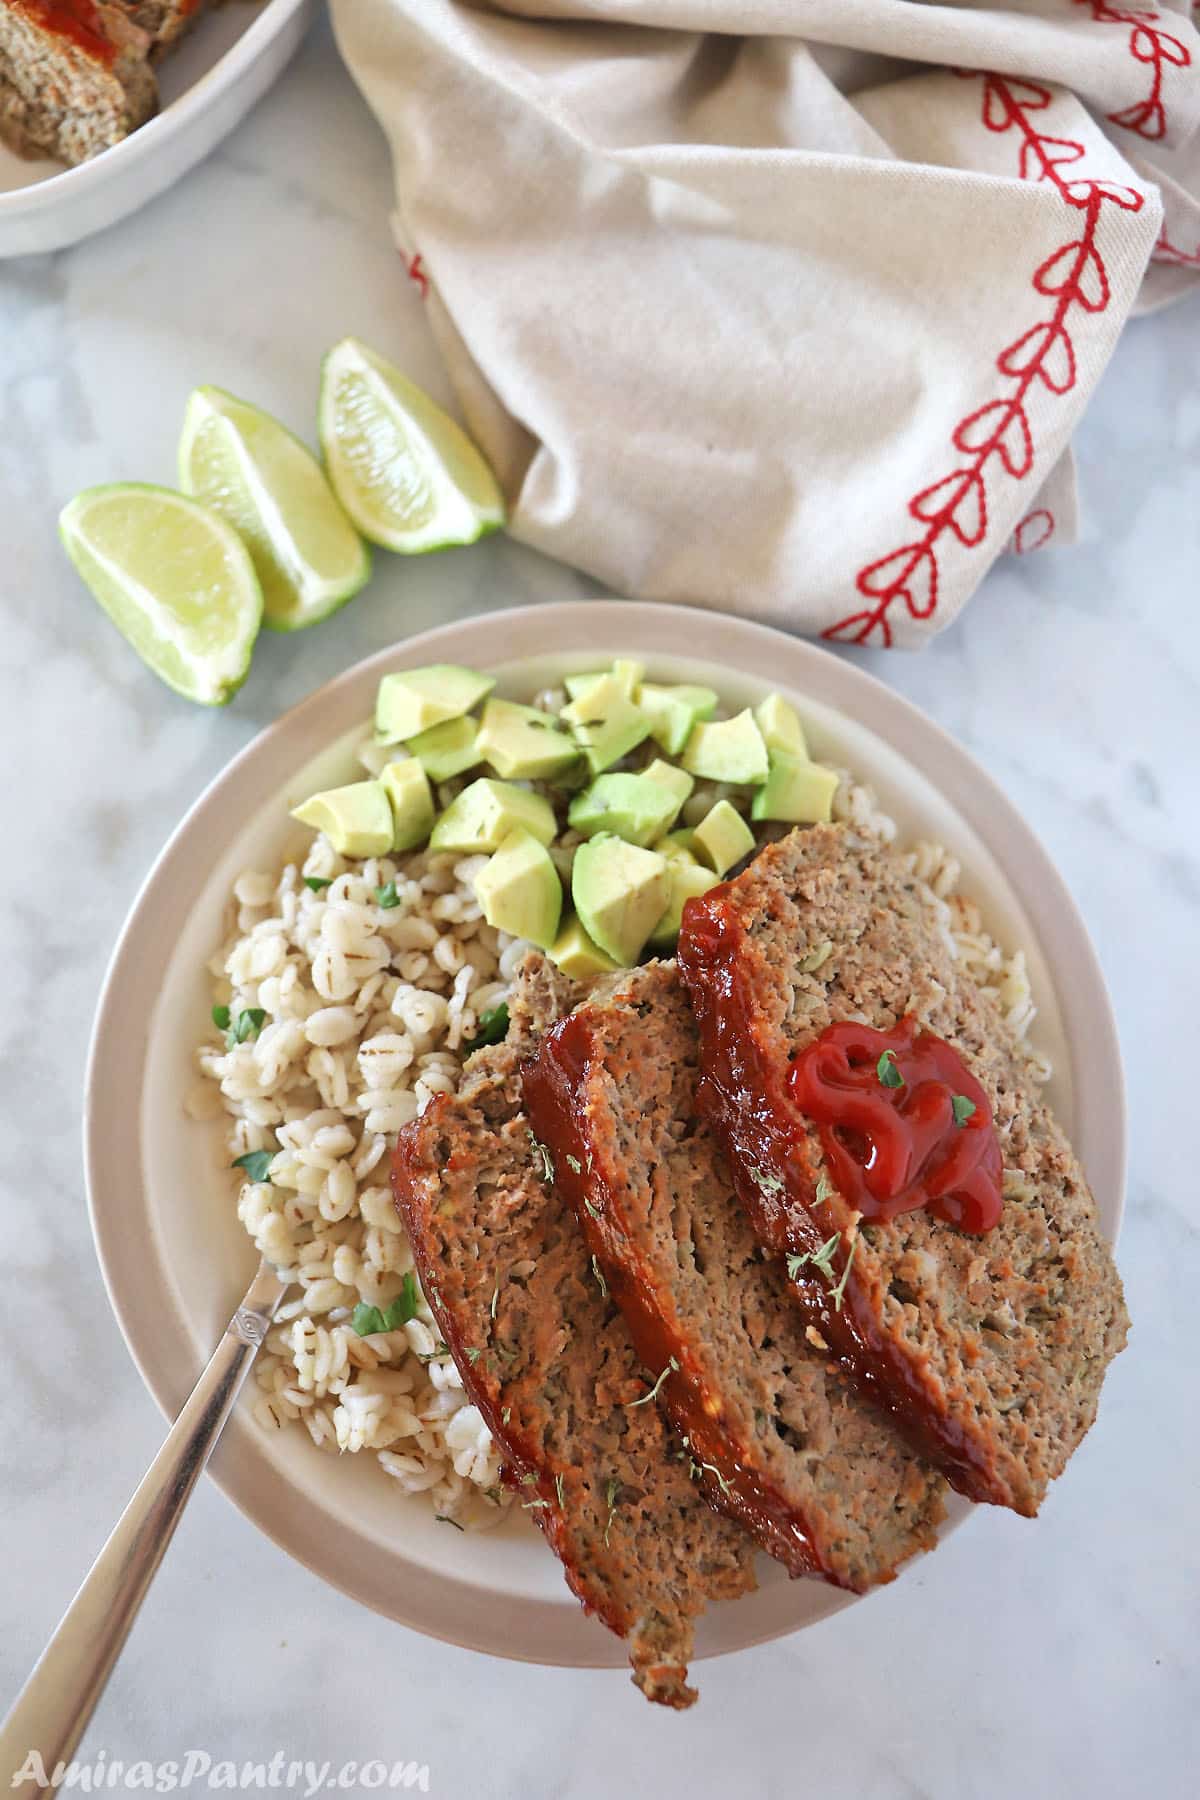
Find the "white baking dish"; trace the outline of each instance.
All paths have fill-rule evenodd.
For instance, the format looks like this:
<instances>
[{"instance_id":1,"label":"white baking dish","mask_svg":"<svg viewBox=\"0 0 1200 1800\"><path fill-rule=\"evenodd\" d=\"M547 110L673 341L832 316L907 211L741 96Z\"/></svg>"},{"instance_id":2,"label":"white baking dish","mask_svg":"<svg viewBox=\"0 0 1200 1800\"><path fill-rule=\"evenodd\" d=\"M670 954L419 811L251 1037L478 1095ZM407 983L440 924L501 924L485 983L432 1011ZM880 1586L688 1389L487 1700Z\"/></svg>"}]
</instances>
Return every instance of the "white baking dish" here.
<instances>
[{"instance_id":1,"label":"white baking dish","mask_svg":"<svg viewBox=\"0 0 1200 1800\"><path fill-rule=\"evenodd\" d=\"M269 0L257 6L235 1L206 13L161 67L161 112L124 141L74 169L48 160L28 161L0 145L0 258L61 249L117 221L158 195L201 160L239 121L275 80L300 42L313 11L314 0Z\"/></svg>"}]
</instances>

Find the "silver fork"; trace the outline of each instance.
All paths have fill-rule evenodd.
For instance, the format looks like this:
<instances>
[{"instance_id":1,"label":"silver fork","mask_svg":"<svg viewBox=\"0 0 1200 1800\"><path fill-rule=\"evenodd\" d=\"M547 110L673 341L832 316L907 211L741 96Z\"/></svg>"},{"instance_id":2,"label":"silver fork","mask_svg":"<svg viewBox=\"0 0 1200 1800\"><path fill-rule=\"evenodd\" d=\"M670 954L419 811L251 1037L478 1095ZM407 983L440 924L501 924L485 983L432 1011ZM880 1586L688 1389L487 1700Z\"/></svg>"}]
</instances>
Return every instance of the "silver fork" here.
<instances>
[{"instance_id":1,"label":"silver fork","mask_svg":"<svg viewBox=\"0 0 1200 1800\"><path fill-rule=\"evenodd\" d=\"M165 1441L71 1603L0 1729L0 1785L7 1787L33 1751L39 1753L47 1776L46 1786L22 1786L22 1793L50 1794L55 1764L69 1761L101 1695L198 1478L204 1468L286 1288L265 1258Z\"/></svg>"}]
</instances>

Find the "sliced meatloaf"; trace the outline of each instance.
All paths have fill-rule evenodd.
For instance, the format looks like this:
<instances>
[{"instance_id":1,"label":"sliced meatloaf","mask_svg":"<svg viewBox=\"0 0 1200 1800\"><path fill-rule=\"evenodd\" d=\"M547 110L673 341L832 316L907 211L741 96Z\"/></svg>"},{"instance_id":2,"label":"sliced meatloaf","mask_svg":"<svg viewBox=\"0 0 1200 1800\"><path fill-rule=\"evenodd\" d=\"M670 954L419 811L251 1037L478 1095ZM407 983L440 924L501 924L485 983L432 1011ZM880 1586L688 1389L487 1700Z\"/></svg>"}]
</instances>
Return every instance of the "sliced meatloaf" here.
<instances>
[{"instance_id":1,"label":"sliced meatloaf","mask_svg":"<svg viewBox=\"0 0 1200 1800\"><path fill-rule=\"evenodd\" d=\"M51 155L74 165L120 141L157 111L159 89L149 61L165 52L199 13L205 0L0 0L0 138L23 155Z\"/></svg>"},{"instance_id":2,"label":"sliced meatloaf","mask_svg":"<svg viewBox=\"0 0 1200 1800\"><path fill-rule=\"evenodd\" d=\"M556 1193L521 1106L520 1069L542 1030L570 1004L571 986L541 957L528 958L514 987L507 1040L472 1057L457 1096L440 1096L400 1135L392 1168L397 1205L412 1238L423 1288L465 1382L502 1450L506 1473L564 1565L568 1583L582 1603L628 1643L635 1682L651 1700L682 1708L696 1698L685 1682L695 1619L710 1599L732 1597L753 1588L752 1543L738 1525L710 1508L691 1479L687 1459L654 1405L639 1404L649 1385L624 1320L593 1271L591 1257L571 1209Z\"/></svg>"},{"instance_id":3,"label":"sliced meatloaf","mask_svg":"<svg viewBox=\"0 0 1200 1800\"><path fill-rule=\"evenodd\" d=\"M793 1259L791 1289L806 1318L963 1494L1032 1515L1095 1417L1104 1370L1125 1342L1127 1319L1120 1282L1082 1170L991 998L959 968L926 890L899 856L830 826L797 831L762 852L741 876L687 905L679 945L679 963L701 1031L704 1064L703 1107L733 1163L739 1196L764 1247ZM833 1021L854 1020L887 1030L907 1015L954 1046L990 1101L1005 1166L1000 1222L981 1236L968 1234L922 1210L867 1224L839 1192L815 1126L792 1106L786 1081L790 1061ZM805 1261L835 1231L841 1240L822 1268Z\"/></svg>"},{"instance_id":4,"label":"sliced meatloaf","mask_svg":"<svg viewBox=\"0 0 1200 1800\"><path fill-rule=\"evenodd\" d=\"M552 1154L558 1186L569 1196L645 1363L663 1375L656 1397L699 1465L720 1484L729 1507L793 1575L815 1573L858 1592L893 1577L900 1562L932 1544L943 1509L944 1482L854 1390L790 1299L783 1267L762 1254L708 1126L695 1116L700 1044L674 963L657 963L633 971L606 997L588 1001L549 1032L524 1076L525 1102L536 1134Z\"/></svg>"}]
</instances>

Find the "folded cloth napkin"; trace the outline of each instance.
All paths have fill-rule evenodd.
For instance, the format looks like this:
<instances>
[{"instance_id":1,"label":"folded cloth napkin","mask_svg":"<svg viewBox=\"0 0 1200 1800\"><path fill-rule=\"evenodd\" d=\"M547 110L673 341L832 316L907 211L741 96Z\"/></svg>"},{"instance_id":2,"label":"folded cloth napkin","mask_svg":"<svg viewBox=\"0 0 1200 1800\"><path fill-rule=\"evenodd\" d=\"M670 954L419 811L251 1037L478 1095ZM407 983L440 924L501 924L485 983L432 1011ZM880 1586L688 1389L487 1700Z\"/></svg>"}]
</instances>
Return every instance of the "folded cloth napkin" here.
<instances>
[{"instance_id":1,"label":"folded cloth napkin","mask_svg":"<svg viewBox=\"0 0 1200 1800\"><path fill-rule=\"evenodd\" d=\"M1187 3L1117 6L1094 0L935 4L912 0L332 0L343 57L388 135L395 162L398 240L428 309L466 418L507 490L513 534L628 594L744 611L806 633L871 645L914 644L953 620L999 551L1069 538L1075 517L1068 440L1131 309L1173 297L1200 273L1200 51Z\"/></svg>"}]
</instances>

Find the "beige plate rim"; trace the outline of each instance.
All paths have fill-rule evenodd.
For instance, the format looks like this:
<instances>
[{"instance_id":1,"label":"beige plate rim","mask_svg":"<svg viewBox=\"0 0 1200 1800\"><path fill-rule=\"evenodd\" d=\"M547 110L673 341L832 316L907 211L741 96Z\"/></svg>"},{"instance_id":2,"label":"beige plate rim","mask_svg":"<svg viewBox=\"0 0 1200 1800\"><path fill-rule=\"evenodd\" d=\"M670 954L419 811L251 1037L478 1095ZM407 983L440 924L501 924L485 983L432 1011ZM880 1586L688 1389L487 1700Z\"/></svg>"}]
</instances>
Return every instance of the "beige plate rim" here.
<instances>
[{"instance_id":1,"label":"beige plate rim","mask_svg":"<svg viewBox=\"0 0 1200 1800\"><path fill-rule=\"evenodd\" d=\"M180 1029L155 1013L194 913L212 905L214 846L226 845L257 809L276 808L296 771L370 713L376 682L385 670L440 660L497 668L553 658L569 671L621 653L643 656L667 680L687 663L708 663L748 691L777 686L871 740L907 779L935 791L1007 886L1051 982L1073 1079L1066 1118L1096 1190L1106 1234L1115 1242L1123 1206L1126 1146L1124 1082L1113 1014L1099 964L1080 915L1046 851L992 778L919 710L853 663L771 628L716 612L612 599L532 605L456 621L384 649L334 679L259 734L206 789L173 832L133 903L105 976L94 1027L84 1096L84 1154L91 1224L111 1305L141 1376L166 1417L174 1417L239 1292L239 1267L204 1268L189 1262L187 1286L169 1248L171 1213L164 1186L154 1135L177 1130L153 1102L157 1068ZM212 1474L227 1496L276 1544L354 1599L430 1636L513 1659L570 1666L621 1666L622 1645L582 1616L544 1551L513 1534L501 1552L490 1537L431 1536L413 1511L386 1545L355 1502L309 1491L308 1457L329 1489L328 1464L299 1432L265 1440L242 1401L213 1460ZM771 1564L758 1594L711 1610L698 1633L698 1658L778 1638L852 1603L851 1597L814 1583L788 1583ZM956 1500L951 1528L972 1510ZM148 1190L157 1170L158 1206ZM476 1547L492 1543L501 1562Z\"/></svg>"}]
</instances>

